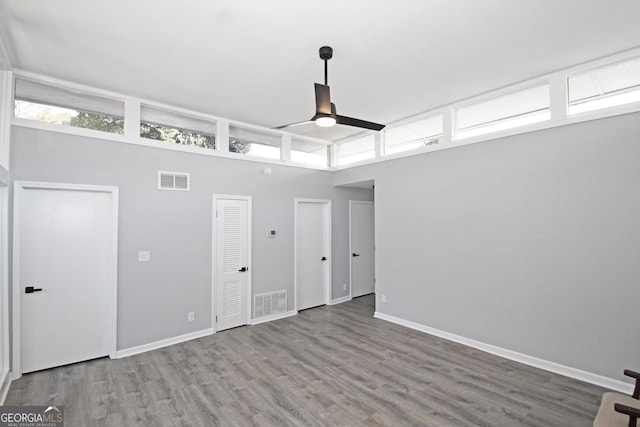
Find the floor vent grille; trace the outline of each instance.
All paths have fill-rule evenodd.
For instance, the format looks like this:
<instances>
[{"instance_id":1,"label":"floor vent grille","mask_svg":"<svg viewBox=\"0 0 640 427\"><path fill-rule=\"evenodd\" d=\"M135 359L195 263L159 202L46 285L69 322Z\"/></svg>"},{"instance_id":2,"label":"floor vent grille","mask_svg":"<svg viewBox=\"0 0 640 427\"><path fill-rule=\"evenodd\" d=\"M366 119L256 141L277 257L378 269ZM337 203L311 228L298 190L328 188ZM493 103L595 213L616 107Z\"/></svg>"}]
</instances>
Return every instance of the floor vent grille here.
<instances>
[{"instance_id":1,"label":"floor vent grille","mask_svg":"<svg viewBox=\"0 0 640 427\"><path fill-rule=\"evenodd\" d=\"M258 294L254 296L254 318L262 317L285 312L287 311L287 290L283 290L269 293Z\"/></svg>"}]
</instances>

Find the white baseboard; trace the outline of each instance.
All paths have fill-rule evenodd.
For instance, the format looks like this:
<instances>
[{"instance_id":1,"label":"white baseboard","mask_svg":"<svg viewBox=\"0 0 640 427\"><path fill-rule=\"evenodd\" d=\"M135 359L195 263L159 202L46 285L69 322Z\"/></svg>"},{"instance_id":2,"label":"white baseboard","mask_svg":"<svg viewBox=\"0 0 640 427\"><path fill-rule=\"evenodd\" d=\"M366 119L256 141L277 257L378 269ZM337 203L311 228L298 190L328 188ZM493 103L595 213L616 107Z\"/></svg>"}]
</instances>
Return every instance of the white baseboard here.
<instances>
[{"instance_id":1,"label":"white baseboard","mask_svg":"<svg viewBox=\"0 0 640 427\"><path fill-rule=\"evenodd\" d=\"M11 376L9 372L6 372L0 379L0 406L4 405L5 400L7 396L11 383Z\"/></svg>"},{"instance_id":2,"label":"white baseboard","mask_svg":"<svg viewBox=\"0 0 640 427\"><path fill-rule=\"evenodd\" d=\"M283 313L281 313L263 317L256 319L252 319L250 325L254 326L259 324L276 320L294 316L297 315L297 311L294 310Z\"/></svg>"},{"instance_id":3,"label":"white baseboard","mask_svg":"<svg viewBox=\"0 0 640 427\"><path fill-rule=\"evenodd\" d=\"M344 297L343 297L331 300L328 305L334 305L350 301L352 300L352 297L350 296L346 296Z\"/></svg>"},{"instance_id":4,"label":"white baseboard","mask_svg":"<svg viewBox=\"0 0 640 427\"><path fill-rule=\"evenodd\" d=\"M123 358L180 343L210 335L214 333L212 328L202 330L190 333L138 346L116 351L115 358ZM254 319L248 324L254 325L297 315L297 311L290 311L278 314L258 319Z\"/></svg>"},{"instance_id":5,"label":"white baseboard","mask_svg":"<svg viewBox=\"0 0 640 427\"><path fill-rule=\"evenodd\" d=\"M212 328L208 328L203 330L190 333L150 343L117 351L115 358L122 358L146 352L176 344L210 335L214 332Z\"/></svg>"},{"instance_id":6,"label":"white baseboard","mask_svg":"<svg viewBox=\"0 0 640 427\"><path fill-rule=\"evenodd\" d=\"M576 379L610 389L622 392L626 394L632 394L634 386L632 384L556 363L506 349L450 333L437 329L382 313L376 311L373 317L403 326L474 348L511 360L558 374Z\"/></svg>"}]
</instances>

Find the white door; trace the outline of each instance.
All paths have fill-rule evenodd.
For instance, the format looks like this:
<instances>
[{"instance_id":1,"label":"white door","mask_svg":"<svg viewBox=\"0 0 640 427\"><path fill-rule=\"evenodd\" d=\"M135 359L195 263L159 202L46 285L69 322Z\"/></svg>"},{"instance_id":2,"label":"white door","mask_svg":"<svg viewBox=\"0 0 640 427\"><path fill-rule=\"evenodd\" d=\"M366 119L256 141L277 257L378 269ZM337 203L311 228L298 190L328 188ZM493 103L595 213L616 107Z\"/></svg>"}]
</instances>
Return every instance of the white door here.
<instances>
[{"instance_id":1,"label":"white door","mask_svg":"<svg viewBox=\"0 0 640 427\"><path fill-rule=\"evenodd\" d=\"M328 302L329 277L331 270L330 265L330 201L296 201L296 287L297 309L301 310L325 304Z\"/></svg>"},{"instance_id":2,"label":"white door","mask_svg":"<svg viewBox=\"0 0 640 427\"><path fill-rule=\"evenodd\" d=\"M20 303L21 372L29 372L110 355L111 293L115 284L115 258L117 205L113 202L118 190L103 191L45 188L32 188L16 183L16 204L15 219L18 246L17 275L17 290Z\"/></svg>"},{"instance_id":3,"label":"white door","mask_svg":"<svg viewBox=\"0 0 640 427\"><path fill-rule=\"evenodd\" d=\"M374 202L350 201L350 234L352 298L373 293L375 290L375 281L374 274L375 270L374 237Z\"/></svg>"},{"instance_id":4,"label":"white door","mask_svg":"<svg viewBox=\"0 0 640 427\"><path fill-rule=\"evenodd\" d=\"M246 198L216 198L215 206L216 216L216 237L215 250L216 286L215 296L216 318L216 330L218 331L248 324L247 300L249 283L249 253L250 200Z\"/></svg>"}]
</instances>

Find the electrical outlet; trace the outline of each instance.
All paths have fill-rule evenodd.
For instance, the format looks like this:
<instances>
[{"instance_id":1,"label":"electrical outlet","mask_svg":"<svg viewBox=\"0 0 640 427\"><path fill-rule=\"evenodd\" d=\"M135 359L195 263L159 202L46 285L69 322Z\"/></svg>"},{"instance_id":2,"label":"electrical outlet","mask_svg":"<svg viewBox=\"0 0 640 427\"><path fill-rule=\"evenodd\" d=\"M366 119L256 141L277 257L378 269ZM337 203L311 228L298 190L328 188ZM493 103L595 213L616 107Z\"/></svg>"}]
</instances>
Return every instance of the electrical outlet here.
<instances>
[{"instance_id":1,"label":"electrical outlet","mask_svg":"<svg viewBox=\"0 0 640 427\"><path fill-rule=\"evenodd\" d=\"M347 284L343 284L343 291L346 291L347 289Z\"/></svg>"},{"instance_id":2,"label":"electrical outlet","mask_svg":"<svg viewBox=\"0 0 640 427\"><path fill-rule=\"evenodd\" d=\"M191 322L195 320L195 313L193 312L189 312L188 315L188 322Z\"/></svg>"},{"instance_id":3,"label":"electrical outlet","mask_svg":"<svg viewBox=\"0 0 640 427\"><path fill-rule=\"evenodd\" d=\"M150 251L140 251L138 254L138 261L141 262L146 262L150 261Z\"/></svg>"},{"instance_id":4,"label":"electrical outlet","mask_svg":"<svg viewBox=\"0 0 640 427\"><path fill-rule=\"evenodd\" d=\"M386 303L387 301L387 296L384 294L382 294L381 297L381 301L382 303Z\"/></svg>"}]
</instances>

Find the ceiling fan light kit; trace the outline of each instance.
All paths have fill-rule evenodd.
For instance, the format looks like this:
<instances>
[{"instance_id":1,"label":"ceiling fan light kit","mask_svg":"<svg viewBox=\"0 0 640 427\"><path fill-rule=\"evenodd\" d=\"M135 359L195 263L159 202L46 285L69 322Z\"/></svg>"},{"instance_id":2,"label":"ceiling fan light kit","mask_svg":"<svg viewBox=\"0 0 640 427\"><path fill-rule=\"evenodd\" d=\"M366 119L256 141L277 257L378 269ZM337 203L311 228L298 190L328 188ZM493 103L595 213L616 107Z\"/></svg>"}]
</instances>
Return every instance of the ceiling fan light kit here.
<instances>
[{"instance_id":1,"label":"ceiling fan light kit","mask_svg":"<svg viewBox=\"0 0 640 427\"><path fill-rule=\"evenodd\" d=\"M327 116L323 116L321 117L317 117L315 120L316 125L320 127L330 127L335 125L336 121L335 117Z\"/></svg>"},{"instance_id":2,"label":"ceiling fan light kit","mask_svg":"<svg viewBox=\"0 0 640 427\"><path fill-rule=\"evenodd\" d=\"M330 94L330 89L328 83L328 60L332 58L333 54L333 49L328 46L324 46L319 49L320 59L324 61L324 84L314 83L315 89L316 113L309 121L289 124L277 127L275 129L281 129L307 123L314 122L320 127L330 127L339 124L367 129L377 131L381 130L386 126L384 125L350 117L337 115L335 104L331 103Z\"/></svg>"}]
</instances>

